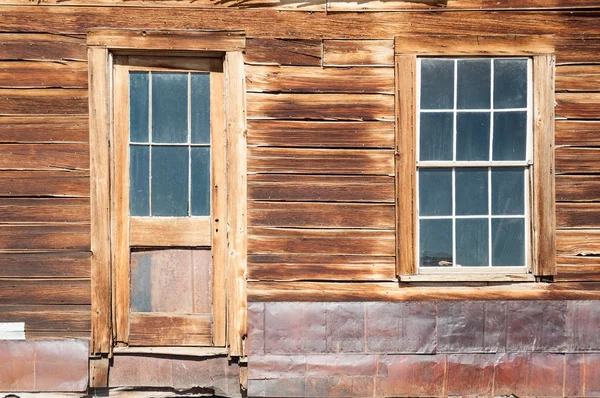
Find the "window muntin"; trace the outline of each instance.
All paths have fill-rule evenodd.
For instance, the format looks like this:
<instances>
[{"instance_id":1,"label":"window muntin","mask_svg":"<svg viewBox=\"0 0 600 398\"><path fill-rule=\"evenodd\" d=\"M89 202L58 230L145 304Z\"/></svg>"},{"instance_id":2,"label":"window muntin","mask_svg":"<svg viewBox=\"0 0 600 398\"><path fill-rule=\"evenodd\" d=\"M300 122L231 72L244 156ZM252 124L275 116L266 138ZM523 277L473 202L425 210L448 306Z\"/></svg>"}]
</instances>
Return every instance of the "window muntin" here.
<instances>
[{"instance_id":1,"label":"window muntin","mask_svg":"<svg viewBox=\"0 0 600 398\"><path fill-rule=\"evenodd\" d=\"M463 267L525 271L529 265L530 227L529 183L531 179L532 149L532 63L530 58L417 58L417 171L416 176L417 206L417 263L421 271L432 271Z\"/></svg>"},{"instance_id":2,"label":"window muntin","mask_svg":"<svg viewBox=\"0 0 600 398\"><path fill-rule=\"evenodd\" d=\"M177 217L210 215L211 180L210 173L210 77L209 73L175 72L145 72L133 71L129 73L130 93L130 138L129 142L130 158L130 216L166 216Z\"/></svg>"}]
</instances>

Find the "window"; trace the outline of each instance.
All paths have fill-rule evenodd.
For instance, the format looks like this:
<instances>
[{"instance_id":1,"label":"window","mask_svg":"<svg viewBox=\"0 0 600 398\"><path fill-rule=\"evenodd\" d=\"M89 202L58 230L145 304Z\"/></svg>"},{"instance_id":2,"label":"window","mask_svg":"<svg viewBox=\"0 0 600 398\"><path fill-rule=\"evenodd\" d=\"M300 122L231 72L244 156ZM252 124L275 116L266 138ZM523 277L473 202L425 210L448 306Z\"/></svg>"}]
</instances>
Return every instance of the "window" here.
<instances>
[{"instance_id":1,"label":"window","mask_svg":"<svg viewBox=\"0 0 600 398\"><path fill-rule=\"evenodd\" d=\"M150 346L183 346L212 347L198 353L228 352L232 356L243 355L242 340L245 333L246 173L243 58L244 36L239 32L100 30L88 34L90 82L90 127L92 235L92 354L105 354L135 346L138 353ZM167 347L160 352L171 352Z\"/></svg>"},{"instance_id":2,"label":"window","mask_svg":"<svg viewBox=\"0 0 600 398\"><path fill-rule=\"evenodd\" d=\"M396 38L396 48L398 100L397 142L399 155L397 164L398 196L398 243L397 270L402 280L468 280L527 280L529 275L552 275L554 271L553 120L553 57L544 37L429 37L422 40Z\"/></svg>"}]
</instances>

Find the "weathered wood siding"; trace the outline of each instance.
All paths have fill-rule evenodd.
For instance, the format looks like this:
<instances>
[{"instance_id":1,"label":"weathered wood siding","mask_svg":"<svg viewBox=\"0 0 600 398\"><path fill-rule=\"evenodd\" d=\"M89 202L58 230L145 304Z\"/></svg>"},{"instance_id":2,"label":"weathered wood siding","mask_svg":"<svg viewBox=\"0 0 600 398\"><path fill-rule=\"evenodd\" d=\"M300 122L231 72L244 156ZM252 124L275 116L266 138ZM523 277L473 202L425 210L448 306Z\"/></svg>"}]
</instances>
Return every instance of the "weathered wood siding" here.
<instances>
[{"instance_id":1,"label":"weathered wood siding","mask_svg":"<svg viewBox=\"0 0 600 398\"><path fill-rule=\"evenodd\" d=\"M307 297L324 285L318 299L353 298L352 294L327 290L328 282L366 282L362 292L385 298L385 287L375 292L379 283L394 280L394 117L393 40L396 35L411 33L555 34L557 51L556 112L556 152L558 281L600 281L600 194L600 6L592 0L524 1L459 0L421 1L272 0L170 1L77 0L32 2L28 0L6 0L0 7L0 240L0 322L25 320L28 337L90 336L90 265L88 109L86 32L97 27L155 29L242 29L247 33L246 66L248 133L248 270L251 298L273 298L275 293L294 290ZM565 290L587 291L587 285L564 285ZM310 285L295 285L293 281L317 282ZM339 285L343 290L357 285Z\"/></svg>"}]
</instances>

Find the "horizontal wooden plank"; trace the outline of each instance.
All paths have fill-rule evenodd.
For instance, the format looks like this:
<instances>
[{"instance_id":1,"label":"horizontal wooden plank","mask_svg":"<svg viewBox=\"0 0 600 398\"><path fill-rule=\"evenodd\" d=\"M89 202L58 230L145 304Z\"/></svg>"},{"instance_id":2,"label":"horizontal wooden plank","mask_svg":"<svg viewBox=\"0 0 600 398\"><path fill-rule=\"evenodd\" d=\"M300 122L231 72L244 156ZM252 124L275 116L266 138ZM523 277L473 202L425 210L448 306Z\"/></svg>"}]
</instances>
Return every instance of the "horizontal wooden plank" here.
<instances>
[{"instance_id":1,"label":"horizontal wooden plank","mask_svg":"<svg viewBox=\"0 0 600 398\"><path fill-rule=\"evenodd\" d=\"M541 0L528 1L524 0L504 0L500 2L496 0L391 0L387 1L381 0L367 0L363 1L353 0L349 1L345 0L328 0L327 5L328 12L371 11L421 10L441 11L448 10L501 10L524 9L535 9L541 11L544 9L593 8L595 3L590 0L578 0L574 1L564 0L553 1Z\"/></svg>"},{"instance_id":2,"label":"horizontal wooden plank","mask_svg":"<svg viewBox=\"0 0 600 398\"><path fill-rule=\"evenodd\" d=\"M321 66L322 52L322 41L319 39L288 39L266 38L248 38L246 42L246 49L244 58L244 62L252 64L285 65L308 66Z\"/></svg>"},{"instance_id":3,"label":"horizontal wooden plank","mask_svg":"<svg viewBox=\"0 0 600 398\"><path fill-rule=\"evenodd\" d=\"M395 278L395 257L346 256L322 255L249 255L248 260L248 279L253 280L361 280L391 280Z\"/></svg>"},{"instance_id":4,"label":"horizontal wooden plank","mask_svg":"<svg viewBox=\"0 0 600 398\"><path fill-rule=\"evenodd\" d=\"M36 33L20 33L0 33L0 60L43 60L47 61L60 60L70 60L87 61L87 52L85 35L67 35ZM5 15L3 11L1 14Z\"/></svg>"},{"instance_id":5,"label":"horizontal wooden plank","mask_svg":"<svg viewBox=\"0 0 600 398\"><path fill-rule=\"evenodd\" d=\"M0 169L11 170L21 169L28 170L43 170L56 169L85 170L89 169L89 144L85 143L54 143L52 144L4 144L0 145Z\"/></svg>"},{"instance_id":6,"label":"horizontal wooden plank","mask_svg":"<svg viewBox=\"0 0 600 398\"><path fill-rule=\"evenodd\" d=\"M83 115L68 115L66 116L8 116L0 117L0 143L41 142L89 142L89 121L87 116Z\"/></svg>"},{"instance_id":7,"label":"horizontal wooden plank","mask_svg":"<svg viewBox=\"0 0 600 398\"><path fill-rule=\"evenodd\" d=\"M394 99L393 95L373 94L275 94L247 93L247 115L249 119L297 119L320 120L375 120L392 121L394 116Z\"/></svg>"},{"instance_id":8,"label":"horizontal wooden plank","mask_svg":"<svg viewBox=\"0 0 600 398\"><path fill-rule=\"evenodd\" d=\"M559 117L571 119L595 119L600 118L600 93L556 93L555 97L556 101L556 116Z\"/></svg>"},{"instance_id":9,"label":"horizontal wooden plank","mask_svg":"<svg viewBox=\"0 0 600 398\"><path fill-rule=\"evenodd\" d=\"M555 123L555 137L556 145L585 146L600 146L600 122L596 121L589 121L557 120Z\"/></svg>"},{"instance_id":10,"label":"horizontal wooden plank","mask_svg":"<svg viewBox=\"0 0 600 398\"><path fill-rule=\"evenodd\" d=\"M90 204L89 199L85 198L0 198L0 219L2 223L50 223L54 222L85 223L89 224L90 220Z\"/></svg>"},{"instance_id":11,"label":"horizontal wooden plank","mask_svg":"<svg viewBox=\"0 0 600 398\"><path fill-rule=\"evenodd\" d=\"M388 176L340 176L318 175L314 176L281 174L250 174L248 178L248 200L298 201L325 202L377 202L394 203L395 194L394 177Z\"/></svg>"},{"instance_id":12,"label":"horizontal wooden plank","mask_svg":"<svg viewBox=\"0 0 600 398\"><path fill-rule=\"evenodd\" d=\"M380 93L393 94L394 86L393 68L324 68L289 66L290 67L247 65L246 70L246 87L249 92L279 92L302 93Z\"/></svg>"},{"instance_id":13,"label":"horizontal wooden plank","mask_svg":"<svg viewBox=\"0 0 600 398\"><path fill-rule=\"evenodd\" d=\"M599 32L594 32L595 36L583 35L575 37L558 37L556 44L556 56L557 64L572 63L589 63L600 62L600 37L597 36Z\"/></svg>"},{"instance_id":14,"label":"horizontal wooden plank","mask_svg":"<svg viewBox=\"0 0 600 398\"><path fill-rule=\"evenodd\" d=\"M394 175L394 153L390 150L344 150L310 149L264 148L248 148L248 171L252 173L290 173L313 174L346 174Z\"/></svg>"},{"instance_id":15,"label":"horizontal wooden plank","mask_svg":"<svg viewBox=\"0 0 600 398\"><path fill-rule=\"evenodd\" d=\"M211 330L211 315L187 315L159 313L130 313L130 325L129 344L132 346L154 345L159 346L188 346L211 345L212 341Z\"/></svg>"},{"instance_id":16,"label":"horizontal wooden plank","mask_svg":"<svg viewBox=\"0 0 600 398\"><path fill-rule=\"evenodd\" d=\"M91 301L90 279L67 279L63 280L55 279L40 279L36 280L26 279L0 279L0 304L5 305L55 305L59 304L64 305L89 305Z\"/></svg>"},{"instance_id":17,"label":"horizontal wooden plank","mask_svg":"<svg viewBox=\"0 0 600 398\"><path fill-rule=\"evenodd\" d=\"M589 229L587 230L557 230L556 237L556 247L558 255L579 255L583 256L590 255L596 255L600 254L600 230Z\"/></svg>"},{"instance_id":18,"label":"horizontal wooden plank","mask_svg":"<svg viewBox=\"0 0 600 398\"><path fill-rule=\"evenodd\" d=\"M131 246L149 246L153 247L182 246L211 246L211 238L210 217L130 217L129 242Z\"/></svg>"},{"instance_id":19,"label":"horizontal wooden plank","mask_svg":"<svg viewBox=\"0 0 600 398\"><path fill-rule=\"evenodd\" d=\"M64 278L68 277L79 278L90 278L90 261L91 253L87 252L68 252L62 253L50 252L48 253L0 253L0 278Z\"/></svg>"},{"instance_id":20,"label":"horizontal wooden plank","mask_svg":"<svg viewBox=\"0 0 600 398\"><path fill-rule=\"evenodd\" d=\"M0 89L0 115L52 114L88 114L88 98L86 89L56 89Z\"/></svg>"},{"instance_id":21,"label":"horizontal wooden plank","mask_svg":"<svg viewBox=\"0 0 600 398\"><path fill-rule=\"evenodd\" d=\"M356 228L379 229L393 229L395 222L395 206L390 204L357 204L335 203L309 203L287 202L250 202L248 206L248 226L323 228Z\"/></svg>"},{"instance_id":22,"label":"horizontal wooden plank","mask_svg":"<svg viewBox=\"0 0 600 398\"><path fill-rule=\"evenodd\" d=\"M600 91L600 65L564 65L556 67L556 75L555 86L557 91L585 92L596 91Z\"/></svg>"},{"instance_id":23,"label":"horizontal wooden plank","mask_svg":"<svg viewBox=\"0 0 600 398\"><path fill-rule=\"evenodd\" d=\"M557 228L600 228L600 203L556 203L556 218Z\"/></svg>"},{"instance_id":24,"label":"horizontal wooden plank","mask_svg":"<svg viewBox=\"0 0 600 398\"><path fill-rule=\"evenodd\" d=\"M57 171L51 170L49 171L0 171L0 191L2 196L45 196L68 197L89 197L90 185L89 173L77 171Z\"/></svg>"},{"instance_id":25,"label":"horizontal wooden plank","mask_svg":"<svg viewBox=\"0 0 600 398\"><path fill-rule=\"evenodd\" d=\"M88 77L87 63L67 61L60 62L41 62L13 61L11 62L0 62L0 88L86 88Z\"/></svg>"},{"instance_id":26,"label":"horizontal wooden plank","mask_svg":"<svg viewBox=\"0 0 600 398\"><path fill-rule=\"evenodd\" d=\"M142 30L122 29L117 30L105 29L97 29L90 32L87 37L87 45L92 46L104 46L110 49L160 50L179 51L242 51L245 47L245 35L242 31L232 32L206 31L194 31L190 30L182 31L171 30L167 31L146 29Z\"/></svg>"},{"instance_id":27,"label":"horizontal wooden plank","mask_svg":"<svg viewBox=\"0 0 600 398\"><path fill-rule=\"evenodd\" d=\"M22 251L66 250L85 251L90 251L90 225L71 225L57 224L55 225L0 225L0 250L5 251L17 250Z\"/></svg>"},{"instance_id":28,"label":"horizontal wooden plank","mask_svg":"<svg viewBox=\"0 0 600 398\"><path fill-rule=\"evenodd\" d=\"M473 286L451 286L445 285L443 289L438 286L422 286L392 282L355 283L291 282L248 282L248 301L306 301L310 302L377 301L430 301L434 299L442 301L483 300L595 300L600 299L600 283L527 283Z\"/></svg>"},{"instance_id":29,"label":"horizontal wooden plank","mask_svg":"<svg viewBox=\"0 0 600 398\"><path fill-rule=\"evenodd\" d=\"M576 174L595 173L600 173L600 148L581 148L563 147L555 149L556 174L563 174L572 173Z\"/></svg>"},{"instance_id":30,"label":"horizontal wooden plank","mask_svg":"<svg viewBox=\"0 0 600 398\"><path fill-rule=\"evenodd\" d=\"M313 147L336 148L394 148L394 124L390 122L343 122L299 121L261 120L249 120L247 138L248 145L263 146Z\"/></svg>"},{"instance_id":31,"label":"horizontal wooden plank","mask_svg":"<svg viewBox=\"0 0 600 398\"><path fill-rule=\"evenodd\" d=\"M557 274L553 280L560 282L571 281L600 281L600 257L592 256L557 256Z\"/></svg>"},{"instance_id":32,"label":"horizontal wooden plank","mask_svg":"<svg viewBox=\"0 0 600 398\"><path fill-rule=\"evenodd\" d=\"M370 231L364 230L328 230L306 229L260 228L249 228L248 245L248 254L314 254L347 255L393 256L395 252L395 235L393 230L374 230Z\"/></svg>"},{"instance_id":33,"label":"horizontal wooden plank","mask_svg":"<svg viewBox=\"0 0 600 398\"><path fill-rule=\"evenodd\" d=\"M556 185L556 201L581 202L585 202L600 201L600 180L597 176L575 175L562 176L560 175L555 177Z\"/></svg>"},{"instance_id":34,"label":"horizontal wooden plank","mask_svg":"<svg viewBox=\"0 0 600 398\"><path fill-rule=\"evenodd\" d=\"M25 326L26 338L31 338L30 333L46 331L48 335L54 331L53 337L63 337L65 332L72 332L77 331L89 333L91 326L91 318L90 313L91 309L89 305L18 305L0 305L0 322L24 322Z\"/></svg>"},{"instance_id":35,"label":"horizontal wooden plank","mask_svg":"<svg viewBox=\"0 0 600 398\"><path fill-rule=\"evenodd\" d=\"M183 2L179 0L153 0L150 6L147 0L44 0L44 5L77 6L107 6L130 7L142 7L149 6L153 7L190 8L238 8L242 9L255 8L265 8L275 10L323 11L325 10L325 0L223 0L219 1L205 0L197 0L189 2ZM6 0L5 4L24 5L31 4L28 0Z\"/></svg>"},{"instance_id":36,"label":"horizontal wooden plank","mask_svg":"<svg viewBox=\"0 0 600 398\"><path fill-rule=\"evenodd\" d=\"M394 44L393 40L324 40L323 45L323 66L388 66L392 67L394 64Z\"/></svg>"}]
</instances>

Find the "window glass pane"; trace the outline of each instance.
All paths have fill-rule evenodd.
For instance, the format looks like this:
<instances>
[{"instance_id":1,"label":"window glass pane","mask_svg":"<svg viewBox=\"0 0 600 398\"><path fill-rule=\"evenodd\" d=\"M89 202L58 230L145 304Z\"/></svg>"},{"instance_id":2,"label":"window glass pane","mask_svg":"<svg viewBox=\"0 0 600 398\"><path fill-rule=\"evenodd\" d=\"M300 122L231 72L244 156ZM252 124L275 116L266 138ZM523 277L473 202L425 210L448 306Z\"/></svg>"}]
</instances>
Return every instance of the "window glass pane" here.
<instances>
[{"instance_id":1,"label":"window glass pane","mask_svg":"<svg viewBox=\"0 0 600 398\"><path fill-rule=\"evenodd\" d=\"M153 146L152 149L152 215L157 216L188 216L188 174L189 164L188 147Z\"/></svg>"},{"instance_id":2,"label":"window glass pane","mask_svg":"<svg viewBox=\"0 0 600 398\"><path fill-rule=\"evenodd\" d=\"M490 109L491 87L491 62L489 59L485 60L480 59L476 60L457 60L457 108L462 109Z\"/></svg>"},{"instance_id":3,"label":"window glass pane","mask_svg":"<svg viewBox=\"0 0 600 398\"><path fill-rule=\"evenodd\" d=\"M488 219L456 219L456 264L462 266L489 266L488 252L489 248L488 239Z\"/></svg>"},{"instance_id":4,"label":"window glass pane","mask_svg":"<svg viewBox=\"0 0 600 398\"><path fill-rule=\"evenodd\" d=\"M493 160L526 160L527 118L527 112L495 112L494 117L493 156Z\"/></svg>"},{"instance_id":5,"label":"window glass pane","mask_svg":"<svg viewBox=\"0 0 600 398\"><path fill-rule=\"evenodd\" d=\"M459 168L455 170L456 192L456 215L488 215L488 168Z\"/></svg>"},{"instance_id":6,"label":"window glass pane","mask_svg":"<svg viewBox=\"0 0 600 398\"><path fill-rule=\"evenodd\" d=\"M466 161L489 160L490 123L490 114L485 112L478 112L476 113L468 112L457 114L457 128L456 159L460 161Z\"/></svg>"},{"instance_id":7,"label":"window glass pane","mask_svg":"<svg viewBox=\"0 0 600 398\"><path fill-rule=\"evenodd\" d=\"M437 169L423 169L419 170L419 214L423 216L452 215L452 174L451 169L445 168Z\"/></svg>"},{"instance_id":8,"label":"window glass pane","mask_svg":"<svg viewBox=\"0 0 600 398\"><path fill-rule=\"evenodd\" d=\"M442 113L420 113L420 160L452 160L453 154L453 114L448 112Z\"/></svg>"},{"instance_id":9,"label":"window glass pane","mask_svg":"<svg viewBox=\"0 0 600 398\"><path fill-rule=\"evenodd\" d=\"M525 255L524 218L502 218L500 219L492 219L492 266L525 266Z\"/></svg>"},{"instance_id":10,"label":"window glass pane","mask_svg":"<svg viewBox=\"0 0 600 398\"><path fill-rule=\"evenodd\" d=\"M419 244L420 252L420 266L424 267L439 266L452 266L452 220L442 220L428 219L426 220L420 220L420 240Z\"/></svg>"},{"instance_id":11,"label":"window glass pane","mask_svg":"<svg viewBox=\"0 0 600 398\"><path fill-rule=\"evenodd\" d=\"M197 216L206 216L210 215L210 199L211 195L210 166L210 147L191 147L191 167L192 173L191 190L191 205L192 215Z\"/></svg>"},{"instance_id":12,"label":"window glass pane","mask_svg":"<svg viewBox=\"0 0 600 398\"><path fill-rule=\"evenodd\" d=\"M149 157L149 147L145 146L140 146L130 145L130 216L148 216L150 212L149 209L149 168L150 164Z\"/></svg>"},{"instance_id":13,"label":"window glass pane","mask_svg":"<svg viewBox=\"0 0 600 398\"><path fill-rule=\"evenodd\" d=\"M527 60L523 59L522 60L508 59L494 59L494 109L517 108L523 108L527 107Z\"/></svg>"},{"instance_id":14,"label":"window glass pane","mask_svg":"<svg viewBox=\"0 0 600 398\"><path fill-rule=\"evenodd\" d=\"M184 73L152 73L152 142L157 143L188 143L188 122L187 118L188 112L188 74Z\"/></svg>"},{"instance_id":15,"label":"window glass pane","mask_svg":"<svg viewBox=\"0 0 600 398\"><path fill-rule=\"evenodd\" d=\"M524 168L492 168L492 215L524 215L524 204L525 200L524 189Z\"/></svg>"},{"instance_id":16,"label":"window glass pane","mask_svg":"<svg viewBox=\"0 0 600 398\"><path fill-rule=\"evenodd\" d=\"M206 144L210 143L210 74L191 74L191 143Z\"/></svg>"},{"instance_id":17,"label":"window glass pane","mask_svg":"<svg viewBox=\"0 0 600 398\"><path fill-rule=\"evenodd\" d=\"M454 61L441 59L421 59L421 109L453 109L454 99Z\"/></svg>"},{"instance_id":18,"label":"window glass pane","mask_svg":"<svg viewBox=\"0 0 600 398\"><path fill-rule=\"evenodd\" d=\"M148 142L149 94L149 81L147 72L130 72L130 142Z\"/></svg>"}]
</instances>

